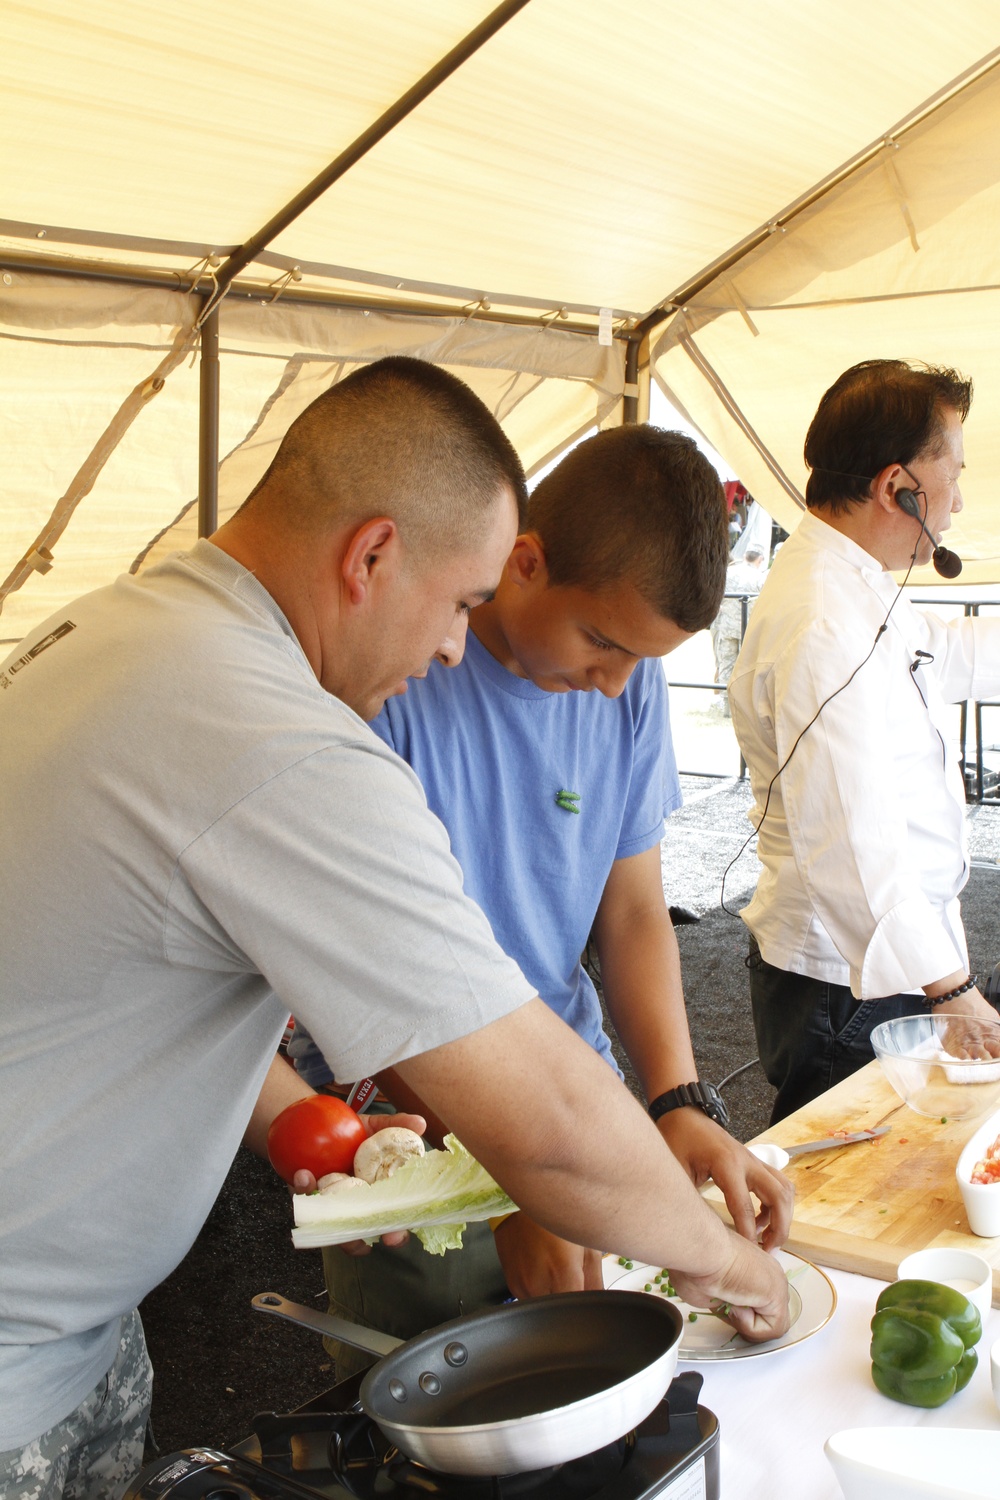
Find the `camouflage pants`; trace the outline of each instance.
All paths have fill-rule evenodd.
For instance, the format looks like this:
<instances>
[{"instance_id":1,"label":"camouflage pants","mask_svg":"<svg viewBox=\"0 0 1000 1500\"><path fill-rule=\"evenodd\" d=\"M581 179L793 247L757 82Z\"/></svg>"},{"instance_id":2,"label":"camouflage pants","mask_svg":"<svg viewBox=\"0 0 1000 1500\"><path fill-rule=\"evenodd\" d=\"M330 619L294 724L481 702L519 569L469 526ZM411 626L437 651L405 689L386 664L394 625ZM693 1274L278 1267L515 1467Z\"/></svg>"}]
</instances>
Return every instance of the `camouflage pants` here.
<instances>
[{"instance_id":1,"label":"camouflage pants","mask_svg":"<svg viewBox=\"0 0 1000 1500\"><path fill-rule=\"evenodd\" d=\"M108 1373L74 1412L22 1449L0 1453L0 1495L5 1500L118 1500L142 1466L144 1440L151 1402L152 1374L138 1311L123 1318L118 1357Z\"/></svg>"}]
</instances>

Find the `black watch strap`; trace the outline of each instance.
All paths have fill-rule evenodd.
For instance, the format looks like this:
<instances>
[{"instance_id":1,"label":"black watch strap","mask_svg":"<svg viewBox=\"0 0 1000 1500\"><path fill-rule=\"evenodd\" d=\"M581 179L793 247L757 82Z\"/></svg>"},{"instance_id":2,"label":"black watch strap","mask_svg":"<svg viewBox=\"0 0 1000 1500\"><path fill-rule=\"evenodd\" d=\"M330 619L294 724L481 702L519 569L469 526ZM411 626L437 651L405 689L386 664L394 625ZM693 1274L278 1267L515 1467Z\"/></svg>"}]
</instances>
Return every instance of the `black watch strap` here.
<instances>
[{"instance_id":1,"label":"black watch strap","mask_svg":"<svg viewBox=\"0 0 1000 1500\"><path fill-rule=\"evenodd\" d=\"M649 1103L648 1114L654 1122L664 1114L678 1108L692 1106L702 1109L704 1113L724 1128L728 1127L729 1111L719 1091L713 1084L700 1080L671 1089Z\"/></svg>"}]
</instances>

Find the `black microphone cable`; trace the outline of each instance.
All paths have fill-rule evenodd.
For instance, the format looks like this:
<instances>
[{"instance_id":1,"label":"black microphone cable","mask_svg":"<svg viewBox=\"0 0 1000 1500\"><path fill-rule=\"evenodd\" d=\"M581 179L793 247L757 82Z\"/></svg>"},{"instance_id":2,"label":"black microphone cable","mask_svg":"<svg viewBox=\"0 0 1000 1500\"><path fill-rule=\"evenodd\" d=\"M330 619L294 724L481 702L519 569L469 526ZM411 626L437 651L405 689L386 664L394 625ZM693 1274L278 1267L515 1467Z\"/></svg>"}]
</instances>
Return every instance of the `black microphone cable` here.
<instances>
[{"instance_id":1,"label":"black microphone cable","mask_svg":"<svg viewBox=\"0 0 1000 1500\"><path fill-rule=\"evenodd\" d=\"M814 725L827 705L850 685L860 670L872 657L880 639L887 629L889 619L906 586L914 566L921 539L919 535L904 578L883 619L877 630L871 647L865 658L854 668L848 679L824 699L808 722L799 733L785 759L772 776L767 789L764 806L760 819L723 872L720 893L720 903L723 910L738 920L740 914L726 905L725 896L725 885L727 877L754 837L758 835L767 815L772 791L776 781L787 767L803 738Z\"/></svg>"}]
</instances>

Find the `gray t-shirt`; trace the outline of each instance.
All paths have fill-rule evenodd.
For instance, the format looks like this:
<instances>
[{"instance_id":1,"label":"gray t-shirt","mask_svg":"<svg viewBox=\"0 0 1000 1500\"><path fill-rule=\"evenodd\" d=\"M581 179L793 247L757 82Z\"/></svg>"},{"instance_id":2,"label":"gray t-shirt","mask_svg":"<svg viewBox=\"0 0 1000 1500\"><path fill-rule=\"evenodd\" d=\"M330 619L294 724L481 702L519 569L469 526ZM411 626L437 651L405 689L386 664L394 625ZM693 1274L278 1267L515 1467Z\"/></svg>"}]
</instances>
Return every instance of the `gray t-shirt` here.
<instances>
[{"instance_id":1,"label":"gray t-shirt","mask_svg":"<svg viewBox=\"0 0 1000 1500\"><path fill-rule=\"evenodd\" d=\"M355 1079L470 1032L527 1002L534 992L497 945L482 912L462 892L461 873L415 776L349 708L321 688L280 609L251 573L204 540L138 578L126 576L54 615L0 667L0 953L0 1450L21 1446L73 1410L113 1362L119 1320L178 1264L196 1237L229 1168L290 1011L305 1022L342 1079Z\"/></svg>"}]
</instances>

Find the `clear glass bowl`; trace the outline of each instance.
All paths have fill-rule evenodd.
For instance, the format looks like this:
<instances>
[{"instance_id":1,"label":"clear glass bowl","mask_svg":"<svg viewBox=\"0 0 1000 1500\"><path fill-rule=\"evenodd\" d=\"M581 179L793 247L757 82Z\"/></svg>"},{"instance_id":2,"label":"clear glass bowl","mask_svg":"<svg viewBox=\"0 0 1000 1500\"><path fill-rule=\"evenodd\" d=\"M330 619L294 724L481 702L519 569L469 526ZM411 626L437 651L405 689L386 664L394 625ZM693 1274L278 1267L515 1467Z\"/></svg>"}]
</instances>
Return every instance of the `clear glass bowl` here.
<instances>
[{"instance_id":1,"label":"clear glass bowl","mask_svg":"<svg viewBox=\"0 0 1000 1500\"><path fill-rule=\"evenodd\" d=\"M871 1034L872 1047L890 1084L909 1107L921 1115L951 1120L976 1118L1000 1103L1000 1021L979 1020L970 1017L932 1013L899 1018L879 1024Z\"/></svg>"}]
</instances>

